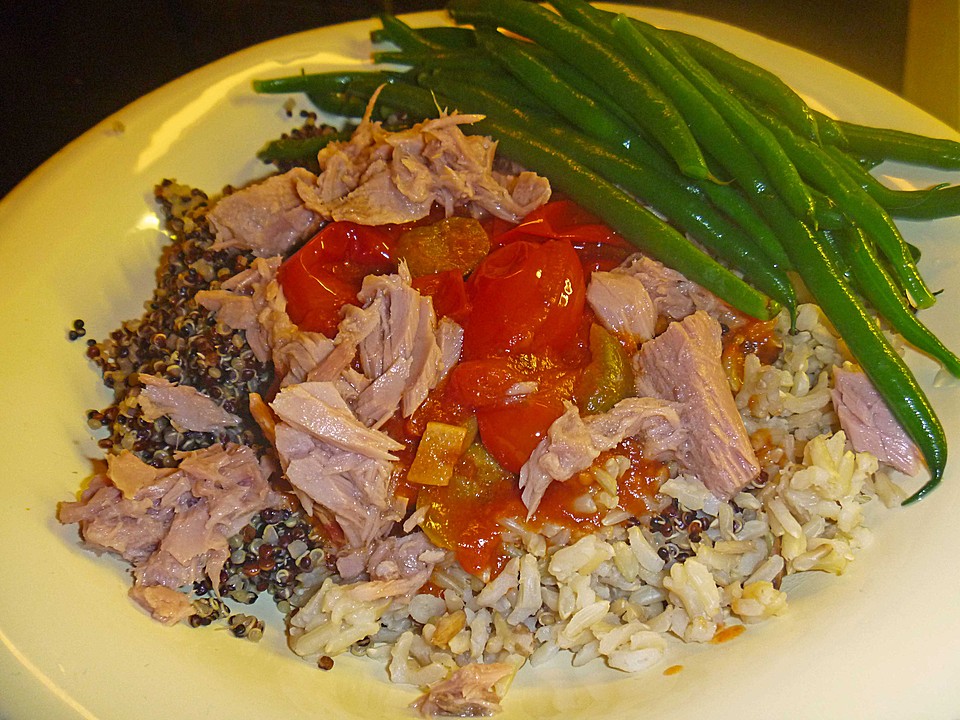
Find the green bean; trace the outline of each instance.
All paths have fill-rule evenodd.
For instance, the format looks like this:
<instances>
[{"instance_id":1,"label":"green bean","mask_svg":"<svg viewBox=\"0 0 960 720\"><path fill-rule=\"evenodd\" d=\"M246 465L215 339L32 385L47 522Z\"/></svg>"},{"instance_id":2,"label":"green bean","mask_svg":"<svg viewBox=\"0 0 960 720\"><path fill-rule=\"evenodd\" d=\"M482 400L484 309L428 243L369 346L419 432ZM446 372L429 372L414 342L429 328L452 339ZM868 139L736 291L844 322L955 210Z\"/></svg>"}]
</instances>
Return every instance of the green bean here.
<instances>
[{"instance_id":1,"label":"green bean","mask_svg":"<svg viewBox=\"0 0 960 720\"><path fill-rule=\"evenodd\" d=\"M816 227L821 230L836 230L846 226L849 220L837 206L833 199L813 189L812 190L817 216Z\"/></svg>"},{"instance_id":2,"label":"green bean","mask_svg":"<svg viewBox=\"0 0 960 720\"><path fill-rule=\"evenodd\" d=\"M367 108L363 101L344 94L330 93L315 91L306 93L308 99L312 105L322 112L349 118L362 118ZM384 119L375 114L373 119Z\"/></svg>"},{"instance_id":3,"label":"green bean","mask_svg":"<svg viewBox=\"0 0 960 720\"><path fill-rule=\"evenodd\" d=\"M316 156L321 149L331 142L348 140L353 131L333 132L327 134L307 137L286 137L271 141L257 152L257 157L265 163L293 163L301 165L316 165Z\"/></svg>"},{"instance_id":4,"label":"green bean","mask_svg":"<svg viewBox=\"0 0 960 720\"><path fill-rule=\"evenodd\" d=\"M631 116L598 85L559 56L543 47L532 43L524 43L526 51L532 54L542 63L548 66L554 75L577 91L590 98L604 107L607 112L619 118L626 125L633 123ZM414 31L447 48L462 50L476 48L478 44L475 30L471 28L439 26L418 28ZM375 42L385 39L381 32L374 30L372 36Z\"/></svg>"},{"instance_id":5,"label":"green bean","mask_svg":"<svg viewBox=\"0 0 960 720\"><path fill-rule=\"evenodd\" d=\"M680 107L684 109L698 134L717 156L723 166L730 171L741 188L754 202L777 235L791 232L790 227L778 227L778 225L790 225L793 221L778 210L782 200L772 191L759 163L752 154L741 149L736 136L712 104L708 102L684 75L677 73L670 76L669 92ZM651 65L661 62L663 58L654 50L645 56Z\"/></svg>"},{"instance_id":6,"label":"green bean","mask_svg":"<svg viewBox=\"0 0 960 720\"><path fill-rule=\"evenodd\" d=\"M744 196L731 186L710 182L700 182L693 185L699 191L745 231L761 251L781 268L790 269L790 262L776 234Z\"/></svg>"},{"instance_id":7,"label":"green bean","mask_svg":"<svg viewBox=\"0 0 960 720\"><path fill-rule=\"evenodd\" d=\"M577 91L592 98L610 114L616 117L626 125L635 127L644 135L644 129L639 127L629 111L605 89L575 67L558 55L538 45L533 45L530 49L540 56L541 61L550 67L554 75Z\"/></svg>"},{"instance_id":8,"label":"green bean","mask_svg":"<svg viewBox=\"0 0 960 720\"><path fill-rule=\"evenodd\" d=\"M494 31L478 31L477 37L480 47L501 64L504 70L516 77L530 92L552 107L572 124L594 137L623 144L636 136L636 132L616 117L607 113L593 98L577 90L555 75L550 68L535 54L523 46L528 44L509 39Z\"/></svg>"},{"instance_id":9,"label":"green bean","mask_svg":"<svg viewBox=\"0 0 960 720\"><path fill-rule=\"evenodd\" d=\"M849 227L842 242L837 243L853 274L856 286L867 300L877 311L906 341L935 359L952 375L960 378L960 359L941 342L917 317L913 310L900 293L898 286L886 268L883 261L875 252L872 244L859 227Z\"/></svg>"},{"instance_id":10,"label":"green bean","mask_svg":"<svg viewBox=\"0 0 960 720\"><path fill-rule=\"evenodd\" d=\"M934 138L888 128L871 127L838 120L836 124L847 142L842 147L858 155L948 170L960 170L960 142L948 139Z\"/></svg>"},{"instance_id":11,"label":"green bean","mask_svg":"<svg viewBox=\"0 0 960 720\"><path fill-rule=\"evenodd\" d=\"M623 134L631 131L627 126L606 115L603 109L590 101L590 97L566 85L562 79L554 78L550 71L558 66L555 58L548 68L543 62L543 58L535 57L535 65L523 68L528 87L550 88L552 92L543 92L541 97L565 118L594 137L623 145L626 155L665 174L671 173L673 166L641 137L636 136L622 143ZM713 182L687 183L690 190L705 196L747 232L758 246L779 266L786 267L789 262L772 231L735 189ZM524 64L504 45L512 45L532 56L542 55L524 47L527 43L522 43L497 35L496 46L491 48L514 72ZM488 81L478 79L471 85L486 88L490 86ZM557 84L566 87L557 91Z\"/></svg>"},{"instance_id":12,"label":"green bean","mask_svg":"<svg viewBox=\"0 0 960 720\"><path fill-rule=\"evenodd\" d=\"M439 52L420 51L416 50L386 51L374 51L371 56L374 63L381 64L417 66L422 68L431 67L443 67L471 69L481 65L491 69L496 68L496 63L490 59L483 56L479 56L475 49L470 50L455 50Z\"/></svg>"},{"instance_id":13,"label":"green bean","mask_svg":"<svg viewBox=\"0 0 960 720\"><path fill-rule=\"evenodd\" d=\"M551 115L556 119L561 117L554 113L553 109L537 96L527 92L525 86L511 75L495 70L490 71L474 68L461 71L452 71L448 68L435 68L428 71L415 73L416 84L428 84L431 77L439 76L456 77L457 81L467 86L478 85L501 97L511 98L511 102L518 107L528 109L546 115Z\"/></svg>"},{"instance_id":14,"label":"green bean","mask_svg":"<svg viewBox=\"0 0 960 720\"><path fill-rule=\"evenodd\" d=\"M800 134L817 140L817 121L807 103L776 75L725 50L710 42L694 36L674 31L659 31L677 42L708 70L736 87L738 95L747 94L770 106L783 116L784 120ZM596 8L584 0L558 0L551 3L563 16L601 36L617 14Z\"/></svg>"},{"instance_id":15,"label":"green bean","mask_svg":"<svg viewBox=\"0 0 960 720\"><path fill-rule=\"evenodd\" d=\"M875 177L858 162L841 149L833 146L826 146L824 151L882 207L893 217L921 220L943 218L960 214L960 185L946 186L942 185L920 190L896 190L888 187Z\"/></svg>"},{"instance_id":16,"label":"green bean","mask_svg":"<svg viewBox=\"0 0 960 720\"><path fill-rule=\"evenodd\" d=\"M429 42L447 49L468 49L476 46L475 38L472 29L450 26L434 26L419 28L411 28L418 36ZM387 30L382 27L370 32L371 43L378 44L385 42L393 42Z\"/></svg>"},{"instance_id":17,"label":"green bean","mask_svg":"<svg viewBox=\"0 0 960 720\"><path fill-rule=\"evenodd\" d=\"M701 199L698 192L688 186L685 179L675 170L660 172L646 165L632 162L614 149L604 147L571 129L551 124L548 118L531 115L505 102L479 85L466 85L455 78L435 79L430 88L460 104L460 110L481 112L491 119L517 124L522 127L534 127L559 150L567 154L573 161L594 171L610 182L623 188L667 217L717 256L743 273L753 284L792 311L796 304L795 290L785 272L737 227Z\"/></svg>"},{"instance_id":18,"label":"green bean","mask_svg":"<svg viewBox=\"0 0 960 720\"><path fill-rule=\"evenodd\" d=\"M743 203L734 189L724 185L706 182L699 185L703 192L739 222L771 257L775 257L781 266L789 267L789 261L766 222L759 218L753 210ZM614 14L598 10L580 0L557 0L551 3L563 16L599 37L612 42L617 37L605 19ZM766 182L758 176L762 174L757 163L747 159L732 160L744 168L742 173L744 189L756 199L764 201ZM721 143L721 147L732 152L725 152L725 156L730 163L735 142L729 144L730 136L726 135L727 143ZM725 125L720 117L713 122L719 126ZM778 222L785 222L782 216L777 215Z\"/></svg>"},{"instance_id":19,"label":"green bean","mask_svg":"<svg viewBox=\"0 0 960 720\"><path fill-rule=\"evenodd\" d=\"M929 307L935 302L935 298L920 275L899 230L884 210L816 145L796 135L770 114L757 111L757 116L772 130L810 184L834 199L842 211L867 231L893 265L897 278L909 293L914 303L920 308Z\"/></svg>"},{"instance_id":20,"label":"green bean","mask_svg":"<svg viewBox=\"0 0 960 720\"><path fill-rule=\"evenodd\" d=\"M366 73L346 72L333 72L329 73L321 73L293 75L274 79L254 79L252 85L255 92L276 94L317 92L321 93L336 92L341 90L359 75Z\"/></svg>"},{"instance_id":21,"label":"green bean","mask_svg":"<svg viewBox=\"0 0 960 720\"><path fill-rule=\"evenodd\" d=\"M617 13L601 10L582 0L558 0L554 2L550 0L550 4L568 21L583 28L598 38L615 45L615 34L610 23Z\"/></svg>"},{"instance_id":22,"label":"green bean","mask_svg":"<svg viewBox=\"0 0 960 720\"><path fill-rule=\"evenodd\" d=\"M674 96L674 100L683 110L695 128L694 133L706 147L711 148L740 182L757 183L760 169L795 214L804 219L815 219L813 200L790 159L770 132L699 64L680 46L648 24L619 15L612 22L614 31L621 42L654 78L662 78L662 82L678 84L675 72L685 77L695 91L686 93L687 97ZM707 112L704 103L709 103L730 132L710 131L707 123L712 114ZM738 147L740 140L752 153L760 168L755 168L744 160L745 152ZM704 127L702 134L698 136L696 127ZM719 147L712 146L714 141L723 144Z\"/></svg>"},{"instance_id":23,"label":"green bean","mask_svg":"<svg viewBox=\"0 0 960 720\"><path fill-rule=\"evenodd\" d=\"M404 51L421 52L442 52L448 48L444 45L436 42L412 28L400 19L389 13L383 13L379 16L385 35L388 40Z\"/></svg>"},{"instance_id":24,"label":"green bean","mask_svg":"<svg viewBox=\"0 0 960 720\"><path fill-rule=\"evenodd\" d=\"M802 98L775 74L728 51L704 39L681 32L669 31L670 37L676 38L689 52L709 70L737 89L740 93L748 95L771 108L796 134L819 143L819 126L812 110Z\"/></svg>"},{"instance_id":25,"label":"green bean","mask_svg":"<svg viewBox=\"0 0 960 720\"><path fill-rule=\"evenodd\" d=\"M679 112L661 90L637 73L614 52L581 29L536 4L519 0L452 0L447 7L455 21L503 28L530 38L560 55L610 93L619 98L639 126L647 130L675 161L683 173L697 179L706 179L708 175L706 165L699 147Z\"/></svg>"},{"instance_id":26,"label":"green bean","mask_svg":"<svg viewBox=\"0 0 960 720\"><path fill-rule=\"evenodd\" d=\"M930 479L923 487L906 500L905 504L919 500L941 482L947 458L947 441L942 425L912 373L898 353L894 350L876 322L870 315L844 276L836 257L829 246L807 229L805 233L796 233L785 245L808 290L830 320L897 420L918 447L930 473Z\"/></svg>"},{"instance_id":27,"label":"green bean","mask_svg":"<svg viewBox=\"0 0 960 720\"><path fill-rule=\"evenodd\" d=\"M848 145L845 135L837 120L825 114L818 111L814 111L814 117L816 118L818 127L818 133L821 144L825 144L835 145L846 149Z\"/></svg>"}]
</instances>

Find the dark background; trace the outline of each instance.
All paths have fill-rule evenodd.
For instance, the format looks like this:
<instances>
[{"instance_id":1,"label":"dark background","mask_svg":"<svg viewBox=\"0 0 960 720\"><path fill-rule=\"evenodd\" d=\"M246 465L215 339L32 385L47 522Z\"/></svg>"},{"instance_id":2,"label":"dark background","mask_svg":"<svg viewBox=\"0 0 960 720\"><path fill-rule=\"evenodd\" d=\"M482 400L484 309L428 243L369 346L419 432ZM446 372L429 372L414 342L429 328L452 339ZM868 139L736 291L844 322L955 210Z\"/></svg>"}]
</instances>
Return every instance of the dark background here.
<instances>
[{"instance_id":1,"label":"dark background","mask_svg":"<svg viewBox=\"0 0 960 720\"><path fill-rule=\"evenodd\" d=\"M0 8L0 198L12 189L23 177L75 137L136 98L189 71L249 45L305 29L368 17L386 9L399 13L442 8L442 0L355 0L347 3L334 0L200 0L155 0L151 2L108 0L49 0L42 2L4 0ZM743 27L829 59L898 93L901 89L908 0L665 0L638 3L707 16Z\"/></svg>"}]
</instances>

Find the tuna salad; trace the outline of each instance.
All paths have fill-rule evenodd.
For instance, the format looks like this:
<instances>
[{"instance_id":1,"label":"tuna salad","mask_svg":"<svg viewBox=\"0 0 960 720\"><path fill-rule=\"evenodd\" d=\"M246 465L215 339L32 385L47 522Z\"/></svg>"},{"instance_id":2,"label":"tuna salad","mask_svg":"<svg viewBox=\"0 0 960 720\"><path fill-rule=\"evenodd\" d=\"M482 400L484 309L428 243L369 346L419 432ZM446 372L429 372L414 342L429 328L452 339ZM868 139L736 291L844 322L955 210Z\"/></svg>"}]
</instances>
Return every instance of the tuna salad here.
<instances>
[{"instance_id":1,"label":"tuna salad","mask_svg":"<svg viewBox=\"0 0 960 720\"><path fill-rule=\"evenodd\" d=\"M385 664L391 681L411 685L411 705L424 715L480 716L497 713L512 679L528 665L562 661L633 673L665 664L672 646L727 638L783 612L790 597L785 577L802 571L841 574L868 537L863 515L869 503L895 505L906 497L896 478L921 472L921 457L815 304L764 322L743 314L675 271L642 254L592 215L551 189L550 181L498 156L496 139L461 132L477 115L443 114L393 131L366 116L350 137L320 150L317 173L299 166L216 197L168 180L155 189L170 237L147 310L86 350L116 397L110 407L87 414L107 461L74 500L59 504L58 520L77 525L85 547L116 554L130 564L130 599L162 624L224 625L239 638L285 631L291 651L321 669L336 672L336 656L349 652ZM273 597L281 619L242 612L261 595Z\"/></svg>"}]
</instances>

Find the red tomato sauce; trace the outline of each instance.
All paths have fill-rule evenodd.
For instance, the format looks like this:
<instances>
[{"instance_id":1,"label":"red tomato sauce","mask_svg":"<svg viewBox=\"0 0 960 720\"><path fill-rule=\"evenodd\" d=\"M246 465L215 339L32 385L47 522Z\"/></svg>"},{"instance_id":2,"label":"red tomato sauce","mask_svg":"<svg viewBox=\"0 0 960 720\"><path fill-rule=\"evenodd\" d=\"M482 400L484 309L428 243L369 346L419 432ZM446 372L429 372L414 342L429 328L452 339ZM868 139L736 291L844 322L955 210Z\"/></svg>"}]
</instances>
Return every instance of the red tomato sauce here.
<instances>
[{"instance_id":1,"label":"red tomato sauce","mask_svg":"<svg viewBox=\"0 0 960 720\"><path fill-rule=\"evenodd\" d=\"M432 297L438 317L451 317L465 329L462 356L444 383L434 389L411 419L392 418L382 429L405 444L392 476L396 496L408 499L408 507L430 506L423 528L436 544L453 549L462 567L475 575L496 574L507 560L502 547L503 519L516 519L537 530L549 523L571 529L576 535L599 529L603 513L584 511L583 495L599 489L589 472L550 485L530 521L520 495L517 473L573 395L575 385L592 359L589 344L592 315L585 301L586 284L590 271L618 266L633 250L629 244L594 216L567 200L554 200L515 226L498 220L486 222L492 249L467 275L453 269L413 277L414 288ZM397 272L399 235L411 226L366 227L337 221L329 224L282 265L278 277L287 299L290 318L302 328L334 336L344 304L354 303L366 274ZM428 421L462 425L474 418L486 460L478 465L460 462L449 487L418 486L405 479ZM629 457L632 466L619 480L620 507L641 518L654 509L656 493L666 471L662 465L643 458L638 445L628 441L598 460L601 464L615 452Z\"/></svg>"}]
</instances>

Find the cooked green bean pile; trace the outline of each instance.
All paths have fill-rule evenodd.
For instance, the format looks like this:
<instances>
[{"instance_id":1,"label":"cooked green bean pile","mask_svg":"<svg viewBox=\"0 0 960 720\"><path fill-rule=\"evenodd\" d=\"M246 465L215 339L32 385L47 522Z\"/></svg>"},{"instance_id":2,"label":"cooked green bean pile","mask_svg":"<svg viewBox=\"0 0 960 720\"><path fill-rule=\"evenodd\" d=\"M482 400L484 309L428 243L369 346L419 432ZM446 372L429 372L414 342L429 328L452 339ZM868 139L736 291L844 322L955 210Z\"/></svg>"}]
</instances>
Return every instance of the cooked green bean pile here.
<instances>
[{"instance_id":1,"label":"cooked green bean pile","mask_svg":"<svg viewBox=\"0 0 960 720\"><path fill-rule=\"evenodd\" d=\"M916 379L882 332L878 318L959 378L960 360L918 318L915 310L931 306L936 300L917 269L918 250L906 243L892 218L930 219L960 214L960 185L907 191L887 189L868 170L885 159L951 170L960 169L960 143L834 120L814 111L777 76L702 39L595 8L584 0L550 0L553 10L525 0L452 0L446 8L457 27L412 28L389 14L373 34L375 62L408 69L314 74L254 82L255 91L273 93L304 92L322 112L358 118L379 87L378 118L401 112L418 119L436 115L438 107L485 115L485 119L463 130L495 136L504 155L550 178L553 186L599 216L642 251L676 269L750 316L769 319L783 307L794 313L797 301L791 270L818 303L924 457L931 478L905 502L921 499L941 481L948 455L944 430ZM267 145L260 156L269 161L278 148ZM317 153L316 139L304 153ZM289 142L282 149L289 161Z\"/></svg>"}]
</instances>

